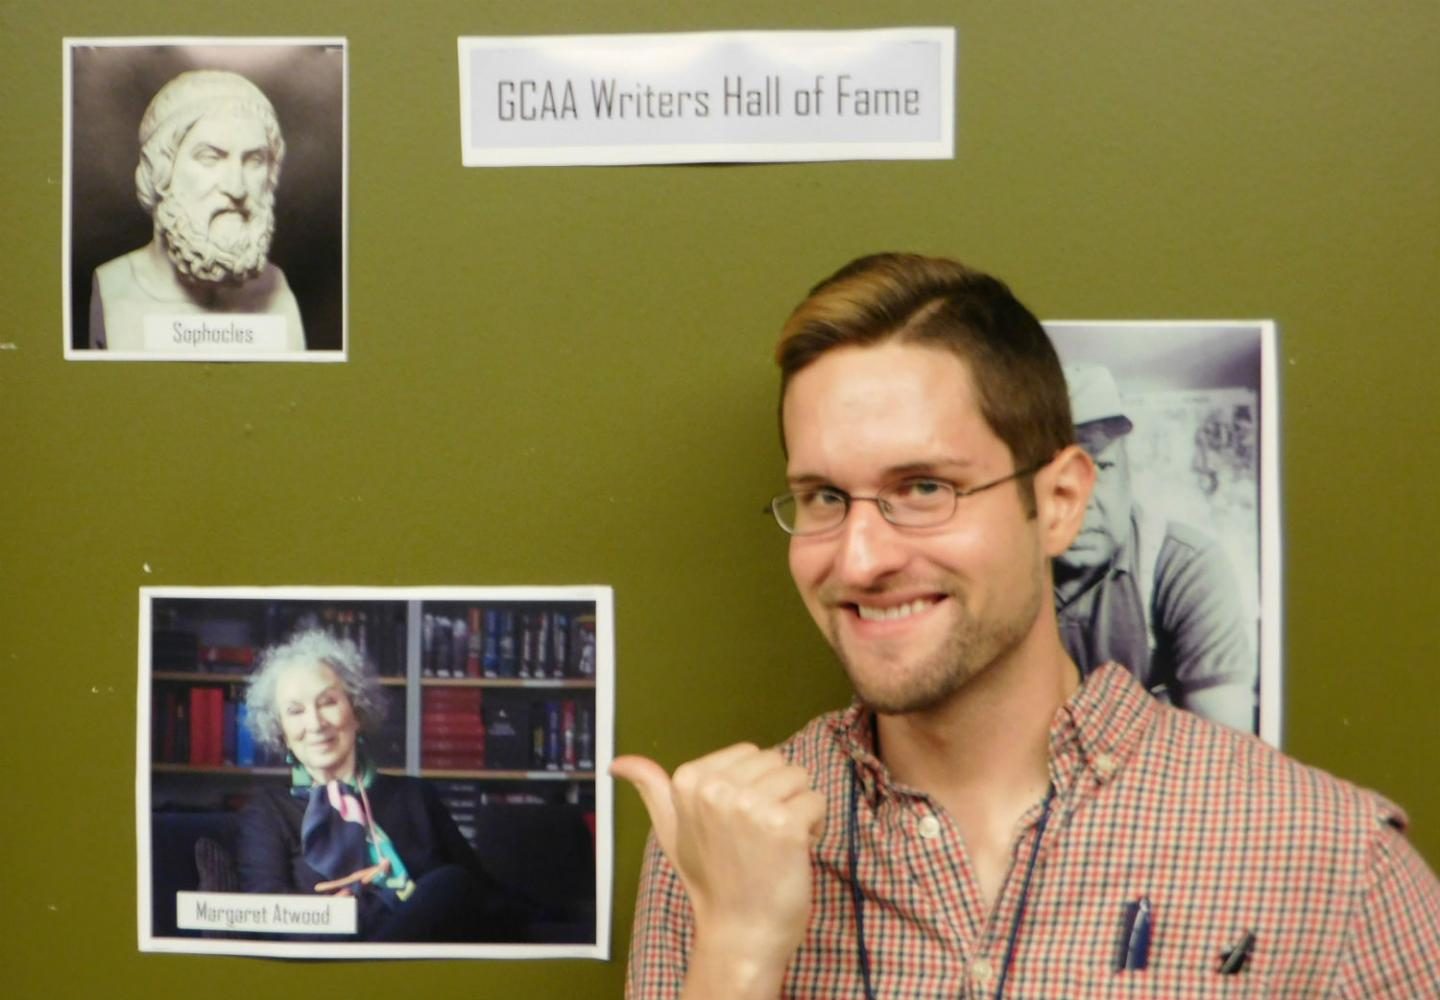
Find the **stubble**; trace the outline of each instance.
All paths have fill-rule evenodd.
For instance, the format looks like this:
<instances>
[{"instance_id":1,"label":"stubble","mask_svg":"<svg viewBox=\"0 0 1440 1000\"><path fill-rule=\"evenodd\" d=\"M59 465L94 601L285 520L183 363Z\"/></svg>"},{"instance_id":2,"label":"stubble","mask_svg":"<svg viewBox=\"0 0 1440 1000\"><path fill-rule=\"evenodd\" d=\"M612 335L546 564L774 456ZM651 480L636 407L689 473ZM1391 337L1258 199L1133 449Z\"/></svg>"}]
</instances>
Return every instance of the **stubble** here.
<instances>
[{"instance_id":1,"label":"stubble","mask_svg":"<svg viewBox=\"0 0 1440 1000\"><path fill-rule=\"evenodd\" d=\"M1038 572L1026 581L1024 593L1008 608L983 621L969 610L964 589L951 585L942 590L954 622L930 649L914 649L909 641L879 642L863 653L847 649L842 637L838 615L851 613L826 600L825 605L832 610L826 634L862 705L879 714L905 714L931 710L950 700L973 679L1009 655L1028 636L1042 608L1044 584Z\"/></svg>"}]
</instances>

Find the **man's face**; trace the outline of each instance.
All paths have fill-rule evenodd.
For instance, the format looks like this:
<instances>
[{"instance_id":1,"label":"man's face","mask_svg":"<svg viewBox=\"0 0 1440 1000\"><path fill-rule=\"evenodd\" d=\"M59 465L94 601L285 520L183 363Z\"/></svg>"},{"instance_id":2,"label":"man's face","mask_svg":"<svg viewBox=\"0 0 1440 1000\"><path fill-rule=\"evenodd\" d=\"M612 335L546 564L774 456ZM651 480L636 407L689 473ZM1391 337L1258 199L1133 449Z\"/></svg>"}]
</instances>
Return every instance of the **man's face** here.
<instances>
[{"instance_id":1,"label":"man's face","mask_svg":"<svg viewBox=\"0 0 1440 1000\"><path fill-rule=\"evenodd\" d=\"M202 116L186 134L176 154L171 178L155 214L172 260L183 275L201 281L239 281L254 277L264 266L273 227L273 196L270 188L271 152L263 122L254 115L221 107Z\"/></svg>"},{"instance_id":2,"label":"man's face","mask_svg":"<svg viewBox=\"0 0 1440 1000\"><path fill-rule=\"evenodd\" d=\"M807 608L838 654L860 699L879 712L898 713L934 708L992 662L1008 654L1034 632L1050 589L1038 523L1028 516L1019 486L1008 484L961 499L951 520L930 529L898 528L884 520L875 502L856 501L842 525L823 534L791 537L790 569ZM891 342L875 347L833 349L792 378L782 406L790 488L832 486L852 495L871 496L884 487L917 478L941 479L964 489L1014 472L1010 450L984 423L967 366L951 352Z\"/></svg>"},{"instance_id":3,"label":"man's face","mask_svg":"<svg viewBox=\"0 0 1440 1000\"><path fill-rule=\"evenodd\" d=\"M1130 462L1123 435L1110 435L1100 431L1089 435L1082 426L1079 430L1080 445L1094 459L1094 490L1084 513L1084 524L1074 542L1058 560L1069 568L1087 571L1108 566L1130 534Z\"/></svg>"},{"instance_id":4,"label":"man's face","mask_svg":"<svg viewBox=\"0 0 1440 1000\"><path fill-rule=\"evenodd\" d=\"M1092 570L1108 565L1129 534L1132 509L1131 488L1125 439L1122 435L1088 434L1083 426L1079 430L1080 443L1093 459L1097 470L1096 482L1088 504L1082 529L1072 545L1058 560L1072 570Z\"/></svg>"},{"instance_id":5,"label":"man's face","mask_svg":"<svg viewBox=\"0 0 1440 1000\"><path fill-rule=\"evenodd\" d=\"M253 206L260 201L269 177L270 151L263 124L252 115L218 110L207 113L186 134L177 153L168 194L186 214L196 230L222 246L231 244L241 232Z\"/></svg>"}]
</instances>

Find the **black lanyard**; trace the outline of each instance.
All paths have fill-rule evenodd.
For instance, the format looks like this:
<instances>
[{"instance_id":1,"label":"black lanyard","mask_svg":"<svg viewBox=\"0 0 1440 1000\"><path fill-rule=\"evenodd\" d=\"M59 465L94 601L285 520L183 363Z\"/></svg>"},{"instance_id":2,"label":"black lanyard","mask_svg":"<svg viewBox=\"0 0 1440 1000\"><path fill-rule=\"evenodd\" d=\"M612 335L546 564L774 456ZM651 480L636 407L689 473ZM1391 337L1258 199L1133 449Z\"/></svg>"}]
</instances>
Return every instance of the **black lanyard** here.
<instances>
[{"instance_id":1,"label":"black lanyard","mask_svg":"<svg viewBox=\"0 0 1440 1000\"><path fill-rule=\"evenodd\" d=\"M846 835L847 857L856 925L858 957L866 1000L875 1000L868 948L865 941L863 893L858 878L858 806L860 783L857 766L852 759L850 767L850 791ZM1012 922L1005 952L993 1000L1000 1000L1006 984L1041 844L1050 814L1055 792L1052 784L1048 789L1037 825L1035 845L1029 857L1015 916Z\"/></svg>"}]
</instances>

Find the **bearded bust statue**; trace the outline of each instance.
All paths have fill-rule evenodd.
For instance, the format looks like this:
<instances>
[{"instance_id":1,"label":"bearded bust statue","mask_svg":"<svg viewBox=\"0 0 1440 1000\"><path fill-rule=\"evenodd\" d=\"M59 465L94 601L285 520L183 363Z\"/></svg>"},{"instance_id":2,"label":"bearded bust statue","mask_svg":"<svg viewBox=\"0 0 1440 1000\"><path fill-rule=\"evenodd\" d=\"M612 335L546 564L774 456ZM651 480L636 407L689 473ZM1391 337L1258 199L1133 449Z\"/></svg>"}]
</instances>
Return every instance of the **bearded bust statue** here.
<instances>
[{"instance_id":1,"label":"bearded bust statue","mask_svg":"<svg viewBox=\"0 0 1440 1000\"><path fill-rule=\"evenodd\" d=\"M146 316L179 316L218 313L265 314L284 318L286 350L303 350L306 344L298 305L281 269L267 260L274 229L274 194L285 150L277 116L268 98L245 77L227 71L186 71L168 82L152 99L139 125L140 159L135 172L137 199L153 220L153 239L146 245L95 268L90 307L89 347L97 349L144 351Z\"/></svg>"}]
</instances>

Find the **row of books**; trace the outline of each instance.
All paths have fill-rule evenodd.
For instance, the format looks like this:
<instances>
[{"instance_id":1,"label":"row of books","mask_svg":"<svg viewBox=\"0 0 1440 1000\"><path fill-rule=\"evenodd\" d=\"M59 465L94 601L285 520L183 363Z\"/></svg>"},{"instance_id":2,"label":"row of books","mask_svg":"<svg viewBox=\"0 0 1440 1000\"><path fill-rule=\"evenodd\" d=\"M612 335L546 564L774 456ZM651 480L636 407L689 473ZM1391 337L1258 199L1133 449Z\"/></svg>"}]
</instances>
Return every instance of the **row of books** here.
<instances>
[{"instance_id":1,"label":"row of books","mask_svg":"<svg viewBox=\"0 0 1440 1000\"><path fill-rule=\"evenodd\" d=\"M281 757L255 744L246 722L247 707L222 686L195 685L190 687L168 686L154 691L151 716L152 760L161 763L174 763L201 766L277 766L282 763Z\"/></svg>"},{"instance_id":2,"label":"row of books","mask_svg":"<svg viewBox=\"0 0 1440 1000\"><path fill-rule=\"evenodd\" d=\"M420 710L421 769L463 771L504 770L537 771L588 771L594 769L595 721L593 703L588 697L536 700L514 691L488 693L477 687L433 687L425 689ZM240 685L161 683L152 690L151 755L153 762L207 766L268 767L282 765L284 757L255 742L246 723L247 711ZM401 691L390 694L396 700L379 731L366 742L381 767L402 767L405 757L405 716Z\"/></svg>"},{"instance_id":3,"label":"row of books","mask_svg":"<svg viewBox=\"0 0 1440 1000\"><path fill-rule=\"evenodd\" d=\"M403 607L375 609L322 606L279 604L266 606L261 623L232 622L230 642L206 642L201 629L187 628L177 615L166 619L169 625L152 630L151 659L155 671L220 673L246 676L253 668L261 650L301 631L321 630L338 639L351 641L381 676L403 676L406 651L406 630Z\"/></svg>"},{"instance_id":4,"label":"row of books","mask_svg":"<svg viewBox=\"0 0 1440 1000\"><path fill-rule=\"evenodd\" d=\"M543 678L594 677L596 664L595 616L554 609L520 609L490 606L466 608L463 613L447 614L426 612L422 618L422 675L429 677Z\"/></svg>"},{"instance_id":5,"label":"row of books","mask_svg":"<svg viewBox=\"0 0 1440 1000\"><path fill-rule=\"evenodd\" d=\"M284 755L255 742L247 724L247 712L242 689L227 685L201 685L162 684L152 691L151 737L151 758L153 762L197 766L274 767L284 766ZM404 711L391 713L375 738L367 742L380 767L400 767L404 759Z\"/></svg>"},{"instance_id":6,"label":"row of books","mask_svg":"<svg viewBox=\"0 0 1440 1000\"><path fill-rule=\"evenodd\" d=\"M380 676L403 676L406 653L406 625L403 608L397 605L378 609L323 607L318 611L307 609L284 627L284 634L288 636L300 631L318 628L340 640L349 640L355 644L364 660L375 668Z\"/></svg>"},{"instance_id":7,"label":"row of books","mask_svg":"<svg viewBox=\"0 0 1440 1000\"><path fill-rule=\"evenodd\" d=\"M594 768L594 714L592 702L583 698L562 698L539 701L485 694L480 688L427 688L421 706L421 769L480 771L483 770L586 771Z\"/></svg>"}]
</instances>

